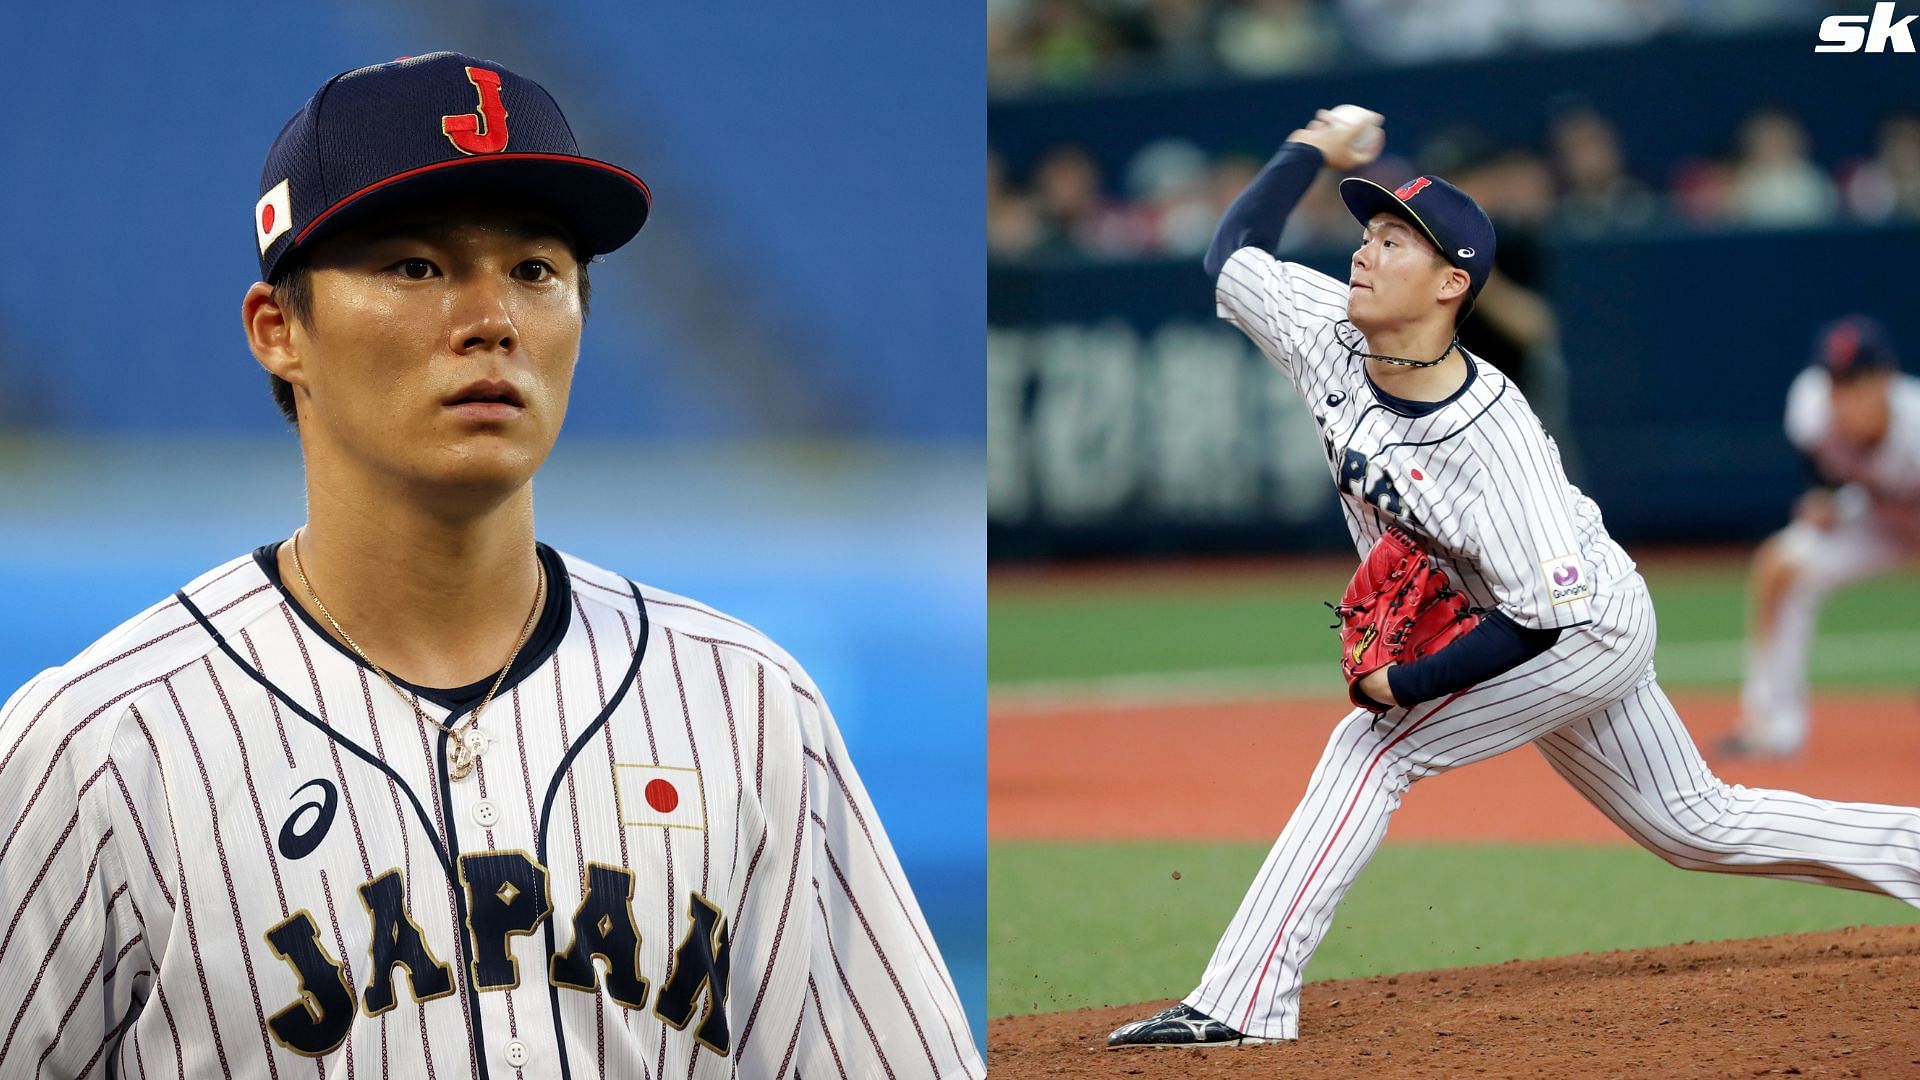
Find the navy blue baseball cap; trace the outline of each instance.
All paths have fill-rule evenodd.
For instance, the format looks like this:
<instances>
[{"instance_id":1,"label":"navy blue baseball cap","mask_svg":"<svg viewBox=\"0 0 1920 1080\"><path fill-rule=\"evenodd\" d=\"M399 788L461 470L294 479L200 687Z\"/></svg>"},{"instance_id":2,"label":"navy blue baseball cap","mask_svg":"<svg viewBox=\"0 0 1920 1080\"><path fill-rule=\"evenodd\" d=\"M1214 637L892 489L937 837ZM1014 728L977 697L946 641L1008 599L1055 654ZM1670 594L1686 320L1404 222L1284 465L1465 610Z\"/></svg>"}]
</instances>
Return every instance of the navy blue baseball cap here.
<instances>
[{"instance_id":1,"label":"navy blue baseball cap","mask_svg":"<svg viewBox=\"0 0 1920 1080\"><path fill-rule=\"evenodd\" d=\"M1469 308L1492 271L1495 252L1495 233L1491 221L1471 197L1445 180L1426 174L1393 189L1360 177L1348 177L1340 182L1340 194L1348 209L1363 226L1379 213L1388 212L1414 225L1449 263L1469 273Z\"/></svg>"},{"instance_id":2,"label":"navy blue baseball cap","mask_svg":"<svg viewBox=\"0 0 1920 1080\"><path fill-rule=\"evenodd\" d=\"M1828 324L1817 333L1811 365L1825 369L1833 379L1844 380L1868 371L1898 368L1898 360L1885 327L1877 321L1864 315L1849 315Z\"/></svg>"},{"instance_id":3,"label":"navy blue baseball cap","mask_svg":"<svg viewBox=\"0 0 1920 1080\"><path fill-rule=\"evenodd\" d=\"M270 281L290 254L361 219L406 200L480 192L499 193L555 214L587 255L610 253L630 240L644 224L650 210L650 190L633 172L581 154L559 106L541 85L491 62L451 52L440 52L344 72L325 83L283 127L267 155L253 218L263 280Z\"/></svg>"}]
</instances>

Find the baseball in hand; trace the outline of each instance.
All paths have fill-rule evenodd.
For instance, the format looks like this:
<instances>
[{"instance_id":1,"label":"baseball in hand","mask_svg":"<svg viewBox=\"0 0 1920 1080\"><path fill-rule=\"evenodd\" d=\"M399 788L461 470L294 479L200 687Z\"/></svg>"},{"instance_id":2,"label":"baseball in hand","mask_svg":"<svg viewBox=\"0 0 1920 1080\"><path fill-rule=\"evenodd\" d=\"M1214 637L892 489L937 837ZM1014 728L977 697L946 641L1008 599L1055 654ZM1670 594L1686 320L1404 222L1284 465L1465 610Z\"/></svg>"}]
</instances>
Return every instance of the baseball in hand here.
<instances>
[{"instance_id":1,"label":"baseball in hand","mask_svg":"<svg viewBox=\"0 0 1920 1080\"><path fill-rule=\"evenodd\" d=\"M1315 146L1321 150L1329 167L1343 170L1356 168L1374 161L1384 149L1383 115L1356 105L1346 104L1318 111L1314 119L1304 128L1294 132L1290 139Z\"/></svg>"},{"instance_id":2,"label":"baseball in hand","mask_svg":"<svg viewBox=\"0 0 1920 1080\"><path fill-rule=\"evenodd\" d=\"M1377 156L1384 143L1384 133L1381 126L1384 122L1384 115L1354 104L1342 104L1330 110L1330 116L1335 126L1353 128L1355 132L1348 142L1355 154L1364 157L1363 164L1372 160Z\"/></svg>"}]
</instances>

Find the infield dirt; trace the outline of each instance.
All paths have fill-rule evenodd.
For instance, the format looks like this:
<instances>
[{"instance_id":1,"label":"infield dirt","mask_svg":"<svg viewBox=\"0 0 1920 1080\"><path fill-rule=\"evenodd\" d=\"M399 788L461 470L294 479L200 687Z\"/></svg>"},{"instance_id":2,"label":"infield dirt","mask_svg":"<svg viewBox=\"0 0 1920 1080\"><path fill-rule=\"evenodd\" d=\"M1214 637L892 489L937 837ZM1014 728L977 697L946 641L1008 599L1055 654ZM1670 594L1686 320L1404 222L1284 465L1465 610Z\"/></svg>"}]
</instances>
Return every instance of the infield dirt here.
<instances>
[{"instance_id":1,"label":"infield dirt","mask_svg":"<svg viewBox=\"0 0 1920 1080\"><path fill-rule=\"evenodd\" d=\"M1059 709L1050 713L989 714L988 831L993 839L1177 839L1272 840L1292 812L1335 724L1350 707L1337 701L1279 700L1223 704ZM1538 752L1524 748L1414 784L1393 820L1389 840L1632 843L1550 768ZM1920 704L1911 693L1827 692L1817 700L1813 735L1801 756L1783 761L1724 761L1708 756L1718 776L1731 783L1794 790L1821 798L1909 805L1920 793L1913 766L1920 761ZM1738 703L1729 694L1677 692L1671 697L1698 745L1707 746L1734 729Z\"/></svg>"},{"instance_id":2,"label":"infield dirt","mask_svg":"<svg viewBox=\"0 0 1920 1080\"><path fill-rule=\"evenodd\" d=\"M1491 966L1307 984L1300 1041L1263 1047L1113 1051L1103 1048L1106 1033L1169 1002L990 1020L988 1050L990 1075L999 1078L1060 1077L1431 1076L1554 1077L1573 1076L1746 1077L1755 1076L1906 1077L1920 1075L1920 925L1853 929L1823 933L1522 961Z\"/></svg>"},{"instance_id":3,"label":"infield dirt","mask_svg":"<svg viewBox=\"0 0 1920 1080\"><path fill-rule=\"evenodd\" d=\"M1806 1076L1920 1077L1920 924L1572 956L1306 985L1299 1042L1255 1048L1108 1051L1105 1034L1170 1002L992 1019L987 1038L993 1077L1451 1076ZM1271 838L1285 821L1341 708L1335 703L1265 701L1226 706L1107 709L990 717L989 834L997 838ZM1629 842L1530 751L1524 750L1416 784L1390 830L1393 839ZM1823 797L1903 803L1914 800L1913 762L1920 759L1920 726L1910 694L1831 694L1818 704L1815 738L1806 755L1786 762L1712 762L1724 780L1757 786L1788 787ZM1697 741L1707 745L1733 725L1734 704L1726 695L1687 693L1674 696Z\"/></svg>"}]
</instances>

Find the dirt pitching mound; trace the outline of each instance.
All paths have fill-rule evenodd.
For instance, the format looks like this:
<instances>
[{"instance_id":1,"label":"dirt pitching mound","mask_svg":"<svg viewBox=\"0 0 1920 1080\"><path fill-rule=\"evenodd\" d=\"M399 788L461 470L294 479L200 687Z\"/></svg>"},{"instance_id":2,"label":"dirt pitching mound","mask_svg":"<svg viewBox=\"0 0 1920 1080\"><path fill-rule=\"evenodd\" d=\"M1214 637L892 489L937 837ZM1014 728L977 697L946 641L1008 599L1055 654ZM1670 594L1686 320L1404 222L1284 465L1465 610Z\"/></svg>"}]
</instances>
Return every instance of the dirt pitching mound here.
<instances>
[{"instance_id":1,"label":"dirt pitching mound","mask_svg":"<svg viewBox=\"0 0 1920 1080\"><path fill-rule=\"evenodd\" d=\"M1617 1076L1746 1077L1768 1075L1887 1077L1920 1075L1920 928L1918 924L1510 962L1492 966L1309 984L1305 989L1300 1041L1254 1048L1106 1050L1108 1031L1166 1006L1166 1002L991 1020L987 1037L992 1077L1344 1077L1356 1075Z\"/></svg>"}]
</instances>

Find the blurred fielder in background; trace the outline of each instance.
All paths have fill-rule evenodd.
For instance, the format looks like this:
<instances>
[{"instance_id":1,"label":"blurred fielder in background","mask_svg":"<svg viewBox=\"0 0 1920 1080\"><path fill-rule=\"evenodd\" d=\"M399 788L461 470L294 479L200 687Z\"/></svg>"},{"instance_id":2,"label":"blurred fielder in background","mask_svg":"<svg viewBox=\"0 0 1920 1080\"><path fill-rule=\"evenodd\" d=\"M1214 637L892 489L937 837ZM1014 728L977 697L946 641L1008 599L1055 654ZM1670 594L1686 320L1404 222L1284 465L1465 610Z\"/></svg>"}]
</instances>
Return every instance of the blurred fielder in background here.
<instances>
[{"instance_id":1,"label":"blurred fielder in background","mask_svg":"<svg viewBox=\"0 0 1920 1080\"><path fill-rule=\"evenodd\" d=\"M1742 700L1743 728L1719 745L1730 756L1790 756L1801 750L1809 730L1808 661L1821 604L1837 589L1920 562L1920 379L1902 373L1888 332L1875 320L1858 315L1841 319L1819 332L1810 366L1795 378L1787 394L1784 426L1788 438L1805 459L1814 483L1796 503L1793 522L1767 539L1755 555L1751 579L1750 638Z\"/></svg>"}]
</instances>

